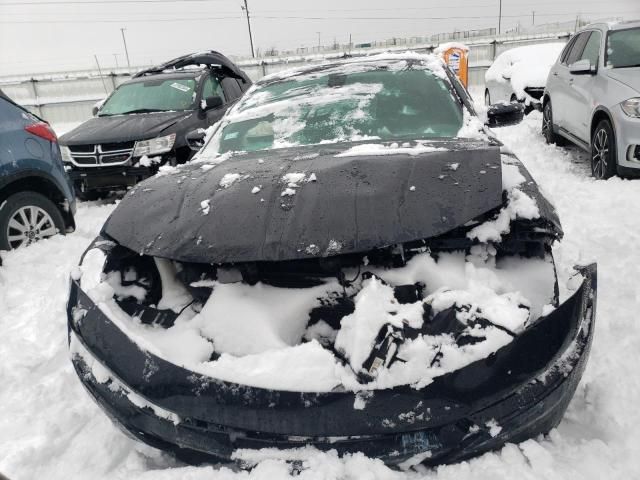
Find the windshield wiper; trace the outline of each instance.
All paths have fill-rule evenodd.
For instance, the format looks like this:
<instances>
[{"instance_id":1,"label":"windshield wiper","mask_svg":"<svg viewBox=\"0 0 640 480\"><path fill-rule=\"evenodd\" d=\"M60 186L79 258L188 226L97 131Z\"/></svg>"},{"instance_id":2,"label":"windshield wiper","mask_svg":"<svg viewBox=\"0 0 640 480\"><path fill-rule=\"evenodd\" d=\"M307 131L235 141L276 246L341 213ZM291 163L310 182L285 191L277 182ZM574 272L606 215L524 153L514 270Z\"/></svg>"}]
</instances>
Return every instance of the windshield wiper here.
<instances>
[{"instance_id":1,"label":"windshield wiper","mask_svg":"<svg viewBox=\"0 0 640 480\"><path fill-rule=\"evenodd\" d=\"M124 115L125 114L144 113L161 112L167 110L158 109L143 108L139 109L136 109L120 113L120 114Z\"/></svg>"},{"instance_id":2,"label":"windshield wiper","mask_svg":"<svg viewBox=\"0 0 640 480\"><path fill-rule=\"evenodd\" d=\"M100 117L107 116L123 115L130 114L142 113L163 112L167 110L157 109L143 108L141 109L136 109L124 112L112 113L105 113L97 115Z\"/></svg>"}]
</instances>

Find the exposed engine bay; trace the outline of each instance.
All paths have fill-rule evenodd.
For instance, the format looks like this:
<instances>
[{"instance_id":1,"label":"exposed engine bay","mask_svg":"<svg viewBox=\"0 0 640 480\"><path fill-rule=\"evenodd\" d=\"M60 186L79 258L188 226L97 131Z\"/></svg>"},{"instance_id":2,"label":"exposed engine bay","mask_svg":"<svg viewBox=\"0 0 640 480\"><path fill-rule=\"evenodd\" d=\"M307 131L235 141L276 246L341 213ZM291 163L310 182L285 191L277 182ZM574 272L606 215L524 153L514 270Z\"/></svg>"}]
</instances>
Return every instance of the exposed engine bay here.
<instances>
[{"instance_id":1,"label":"exposed engine bay","mask_svg":"<svg viewBox=\"0 0 640 480\"><path fill-rule=\"evenodd\" d=\"M300 388L300 375L277 375L291 361L315 362L324 363L317 380L303 379L309 390L330 390L339 386L347 388L379 388L407 384L425 385L435 377L495 352L538 318L558 306L558 289L551 251L552 236L520 222L500 244L475 244L465 234L476 225L472 223L436 238L372 250L368 252L288 261L221 264L188 263L142 255L109 241L97 241L99 256L107 252L101 277L105 302L110 293L133 337L153 344L167 360L199 367L216 376L216 364L238 363L237 368L219 368L223 378L257 386L287 389ZM262 364L262 373L255 376L247 362ZM270 363L276 351L282 358Z\"/></svg>"}]
</instances>

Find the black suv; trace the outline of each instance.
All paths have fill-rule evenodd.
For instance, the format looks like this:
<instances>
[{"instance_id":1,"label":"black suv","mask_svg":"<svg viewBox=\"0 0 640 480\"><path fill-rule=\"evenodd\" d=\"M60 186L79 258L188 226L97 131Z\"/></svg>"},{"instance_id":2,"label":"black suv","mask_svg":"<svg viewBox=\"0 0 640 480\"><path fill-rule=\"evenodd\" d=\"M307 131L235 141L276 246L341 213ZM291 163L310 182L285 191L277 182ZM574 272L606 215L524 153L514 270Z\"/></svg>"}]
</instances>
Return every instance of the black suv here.
<instances>
[{"instance_id":1,"label":"black suv","mask_svg":"<svg viewBox=\"0 0 640 480\"><path fill-rule=\"evenodd\" d=\"M94 117L60 138L62 155L79 197L83 199L96 198L107 191L127 188L156 173L159 167L167 163L173 165L188 161L193 154L187 143L186 134L193 130L210 126L219 120L226 111L251 85L250 78L222 54L212 51L180 57L153 68L139 72L129 81L119 86L94 113Z\"/></svg>"}]
</instances>

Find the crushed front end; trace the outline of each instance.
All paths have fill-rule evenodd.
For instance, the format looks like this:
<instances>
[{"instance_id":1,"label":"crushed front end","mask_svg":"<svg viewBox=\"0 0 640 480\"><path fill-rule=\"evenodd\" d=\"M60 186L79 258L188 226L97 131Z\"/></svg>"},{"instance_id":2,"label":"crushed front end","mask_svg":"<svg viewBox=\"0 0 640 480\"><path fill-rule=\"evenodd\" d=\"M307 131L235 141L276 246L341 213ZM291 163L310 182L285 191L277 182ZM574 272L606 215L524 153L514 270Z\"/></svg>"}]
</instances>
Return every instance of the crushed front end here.
<instances>
[{"instance_id":1,"label":"crushed front end","mask_svg":"<svg viewBox=\"0 0 640 480\"><path fill-rule=\"evenodd\" d=\"M307 445L340 453L361 452L403 469L418 463L432 465L454 462L547 432L559 423L584 371L594 330L597 278L595 265L578 269L583 281L568 299L560 303L551 246L559 234L551 225L538 222L513 222L509 234L493 246L481 245L468 232L500 213L494 213L438 237L354 254L320 256L296 261L217 264L172 261L133 252L107 236L95 239L72 282L68 309L70 346L73 364L84 386L115 423L140 440L191 459L235 459L250 467L251 461L237 452L270 447L289 449ZM221 317L214 296L223 291L234 302L249 302L272 291L284 292L293 304L307 291L315 300L293 341L290 329L281 334L285 350L314 345L328 353L342 373L337 384L318 380L305 385L304 376L287 384L272 379L273 389L242 372L226 377L220 366L280 349L258 329L244 346L227 338L244 318L234 317L221 320L224 332L194 323L203 341L193 343L185 324ZM454 290L423 280L433 273L455 275L461 264L474 281L494 282L483 268L512 283L519 272L533 275L540 299L527 303L503 290L490 299L453 295ZM341 329L357 329L358 311L367 314L371 306L383 310L375 331L340 339ZM516 304L502 308L523 316L519 324L491 313L497 298ZM166 342L172 330L176 341L200 351L200 364L193 363L194 352L180 352ZM422 281L404 283L421 269ZM255 316L274 303L257 304ZM348 340L355 339L367 345L366 352ZM390 308L379 302L387 294ZM412 368L425 359L423 370ZM414 352L426 348L427 358ZM322 369L308 373L322 375Z\"/></svg>"}]
</instances>

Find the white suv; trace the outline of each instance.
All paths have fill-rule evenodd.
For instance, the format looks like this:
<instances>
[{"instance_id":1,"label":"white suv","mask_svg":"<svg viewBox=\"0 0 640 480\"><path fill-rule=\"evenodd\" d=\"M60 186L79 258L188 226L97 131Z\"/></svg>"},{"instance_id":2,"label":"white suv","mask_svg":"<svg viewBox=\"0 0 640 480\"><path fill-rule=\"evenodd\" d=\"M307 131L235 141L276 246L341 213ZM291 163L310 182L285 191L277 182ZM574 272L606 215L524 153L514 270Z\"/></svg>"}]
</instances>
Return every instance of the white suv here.
<instances>
[{"instance_id":1,"label":"white suv","mask_svg":"<svg viewBox=\"0 0 640 480\"><path fill-rule=\"evenodd\" d=\"M617 174L628 176L640 175L640 20L610 24L593 24L582 29L573 36L550 71L543 99L543 118L542 131L548 143L561 143L567 140L590 152L592 173L596 178L605 179Z\"/></svg>"}]
</instances>

